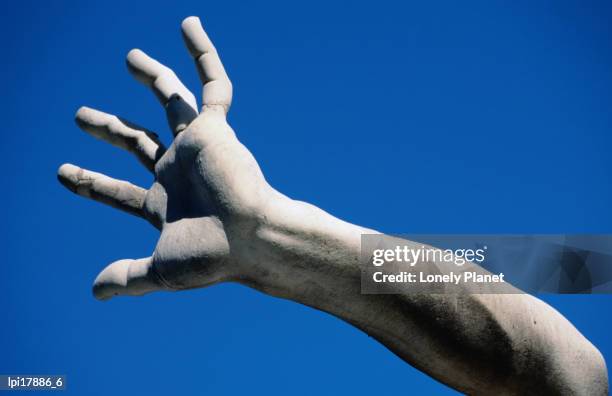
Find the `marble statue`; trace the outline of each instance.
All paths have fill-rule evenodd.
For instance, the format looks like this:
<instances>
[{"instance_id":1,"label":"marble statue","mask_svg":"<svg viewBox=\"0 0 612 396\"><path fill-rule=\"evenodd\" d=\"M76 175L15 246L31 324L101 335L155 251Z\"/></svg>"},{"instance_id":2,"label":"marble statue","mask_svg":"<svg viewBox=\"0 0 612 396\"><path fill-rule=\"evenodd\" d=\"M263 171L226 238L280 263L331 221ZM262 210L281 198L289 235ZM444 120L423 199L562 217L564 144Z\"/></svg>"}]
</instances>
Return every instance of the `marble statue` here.
<instances>
[{"instance_id":1,"label":"marble statue","mask_svg":"<svg viewBox=\"0 0 612 396\"><path fill-rule=\"evenodd\" d=\"M413 294L369 295L361 293L359 259L361 234L377 232L338 219L313 205L289 198L268 184L254 157L240 141L225 119L232 100L232 85L218 54L197 17L189 17L182 22L182 35L199 73L203 86L202 107L172 70L135 48L127 56L127 67L136 79L151 89L164 109L175 140L167 149L151 131L110 114L82 106L75 115L79 127L93 136L130 152L154 175L154 183L147 189L69 164L62 165L58 172L59 181L73 192L144 218L160 231L160 238L151 257L120 260L109 265L94 279L93 292L96 298L103 300L122 295L139 295L160 290L173 291L210 286L222 282L238 282L273 296L289 299L329 313L355 326L380 342L405 361L441 382L467 394L508 395L528 394L603 395L608 393L607 370L601 354L574 326L552 307L529 294Z\"/></svg>"}]
</instances>

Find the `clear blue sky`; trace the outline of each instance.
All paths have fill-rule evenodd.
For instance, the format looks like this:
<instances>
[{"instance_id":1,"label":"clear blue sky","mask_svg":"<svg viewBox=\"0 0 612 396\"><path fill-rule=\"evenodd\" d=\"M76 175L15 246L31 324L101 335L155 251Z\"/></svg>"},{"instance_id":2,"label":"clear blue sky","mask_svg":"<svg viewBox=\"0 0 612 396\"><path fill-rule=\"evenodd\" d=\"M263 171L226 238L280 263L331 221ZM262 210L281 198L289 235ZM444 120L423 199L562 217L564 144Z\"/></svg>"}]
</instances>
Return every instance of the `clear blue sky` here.
<instances>
[{"instance_id":1,"label":"clear blue sky","mask_svg":"<svg viewBox=\"0 0 612 396\"><path fill-rule=\"evenodd\" d=\"M91 284L100 269L116 259L149 256L155 244L158 232L141 220L68 193L55 179L56 167L67 161L148 187L151 177L130 155L86 135L75 127L72 115L81 104L111 112L158 131L167 143L170 137L162 111L151 94L127 73L123 59L130 48L139 47L170 66L199 97L198 78L180 37L180 21L188 15L199 15L221 54L236 91L229 122L256 157L270 182L287 195L311 202L348 221L391 233L612 233L612 11L609 1L520 1L434 2L406 5L382 1L308 2L155 1L47 2L16 1L5 4L1 16L3 93L0 110L4 123L0 156L4 165L1 202L3 212L0 290L0 373L56 373L68 375L69 395L187 394L192 395L250 394L306 395L445 394L455 393L415 370L361 332L328 315L291 302L275 299L237 285L100 302L91 297ZM611 317L612 296L543 296L573 322L612 361Z\"/></svg>"}]
</instances>

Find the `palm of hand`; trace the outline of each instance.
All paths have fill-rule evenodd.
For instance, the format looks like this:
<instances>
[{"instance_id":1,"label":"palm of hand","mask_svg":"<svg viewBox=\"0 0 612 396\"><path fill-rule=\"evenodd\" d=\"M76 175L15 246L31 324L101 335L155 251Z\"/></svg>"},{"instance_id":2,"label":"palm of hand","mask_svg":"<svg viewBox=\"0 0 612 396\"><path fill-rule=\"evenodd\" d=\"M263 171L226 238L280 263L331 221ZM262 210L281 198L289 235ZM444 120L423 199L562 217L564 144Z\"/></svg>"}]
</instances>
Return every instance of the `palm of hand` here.
<instances>
[{"instance_id":1,"label":"palm of hand","mask_svg":"<svg viewBox=\"0 0 612 396\"><path fill-rule=\"evenodd\" d=\"M157 273L173 288L187 288L204 286L233 276L236 257L230 257L230 243L239 243L241 231L248 229L248 222L256 216L268 187L255 160L248 151L236 138L224 119L202 115L175 139L174 143L159 161L156 167L156 180L146 197L144 207L148 216L158 216L161 220L161 234L153 258L153 265Z\"/></svg>"},{"instance_id":2,"label":"palm of hand","mask_svg":"<svg viewBox=\"0 0 612 396\"><path fill-rule=\"evenodd\" d=\"M171 70L152 59L139 50L132 50L127 58L128 67L136 78L150 87L165 108L170 126L176 137L167 151L152 132L117 117L88 108L81 108L75 117L79 126L87 132L133 153L155 175L155 182L148 190L67 164L59 169L58 178L66 187L79 194L103 202L148 220L162 232L153 255L147 258L114 262L101 272L94 283L94 295L101 300L119 294L138 295L156 290L200 287L235 277L237 257L230 255L230 245L238 243L249 233L250 223L263 205L270 190L255 160L250 153L237 139L226 121L225 116L231 102L232 87L214 47L204 32L197 17L189 17L182 24L184 39L197 64L204 87L203 112L198 115L195 99Z\"/></svg>"}]
</instances>

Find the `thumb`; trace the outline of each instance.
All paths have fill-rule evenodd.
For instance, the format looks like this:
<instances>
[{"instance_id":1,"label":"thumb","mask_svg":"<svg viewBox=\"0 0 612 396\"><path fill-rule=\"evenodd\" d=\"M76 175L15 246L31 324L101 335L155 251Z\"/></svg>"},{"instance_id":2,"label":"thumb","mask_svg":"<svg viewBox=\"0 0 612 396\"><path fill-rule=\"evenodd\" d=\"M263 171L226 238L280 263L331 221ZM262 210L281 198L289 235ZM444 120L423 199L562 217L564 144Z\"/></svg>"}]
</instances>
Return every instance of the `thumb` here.
<instances>
[{"instance_id":1,"label":"thumb","mask_svg":"<svg viewBox=\"0 0 612 396\"><path fill-rule=\"evenodd\" d=\"M94 297L100 300L106 300L118 295L126 295L139 296L154 291L167 289L153 268L151 257L137 259L125 259L114 262L101 271L94 282L93 289Z\"/></svg>"}]
</instances>

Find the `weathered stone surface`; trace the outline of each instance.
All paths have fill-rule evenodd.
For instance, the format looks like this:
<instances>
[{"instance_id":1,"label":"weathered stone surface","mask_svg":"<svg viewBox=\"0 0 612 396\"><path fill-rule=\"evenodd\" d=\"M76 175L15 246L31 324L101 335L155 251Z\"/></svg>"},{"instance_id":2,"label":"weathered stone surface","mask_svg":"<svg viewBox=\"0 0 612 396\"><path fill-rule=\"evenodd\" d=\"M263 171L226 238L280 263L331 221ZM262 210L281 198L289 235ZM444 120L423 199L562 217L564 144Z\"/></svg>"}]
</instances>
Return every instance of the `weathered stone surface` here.
<instances>
[{"instance_id":1,"label":"weathered stone surface","mask_svg":"<svg viewBox=\"0 0 612 396\"><path fill-rule=\"evenodd\" d=\"M177 290L208 286L223 281L240 282L272 295L293 300L330 313L356 326L378 340L407 362L449 386L470 394L539 394L606 395L608 390L606 364L597 349L559 313L543 302L529 295L365 295L360 293L360 235L374 231L344 222L311 205L288 198L269 185L252 155L237 139L225 118L231 104L232 88L216 50L195 17L189 17L182 24L183 36L198 68L204 90L202 111L198 112L195 98L172 71L139 50L129 52L127 62L132 75L151 89L165 109L175 139L168 149L164 148L153 133L119 118L84 107L76 115L78 125L92 135L133 153L156 177L149 190L68 164L59 169L58 178L71 191L145 218L161 231L160 238L151 257L113 262L97 276L93 288L96 298L107 299L116 295L138 295L159 290Z\"/></svg>"}]
</instances>

